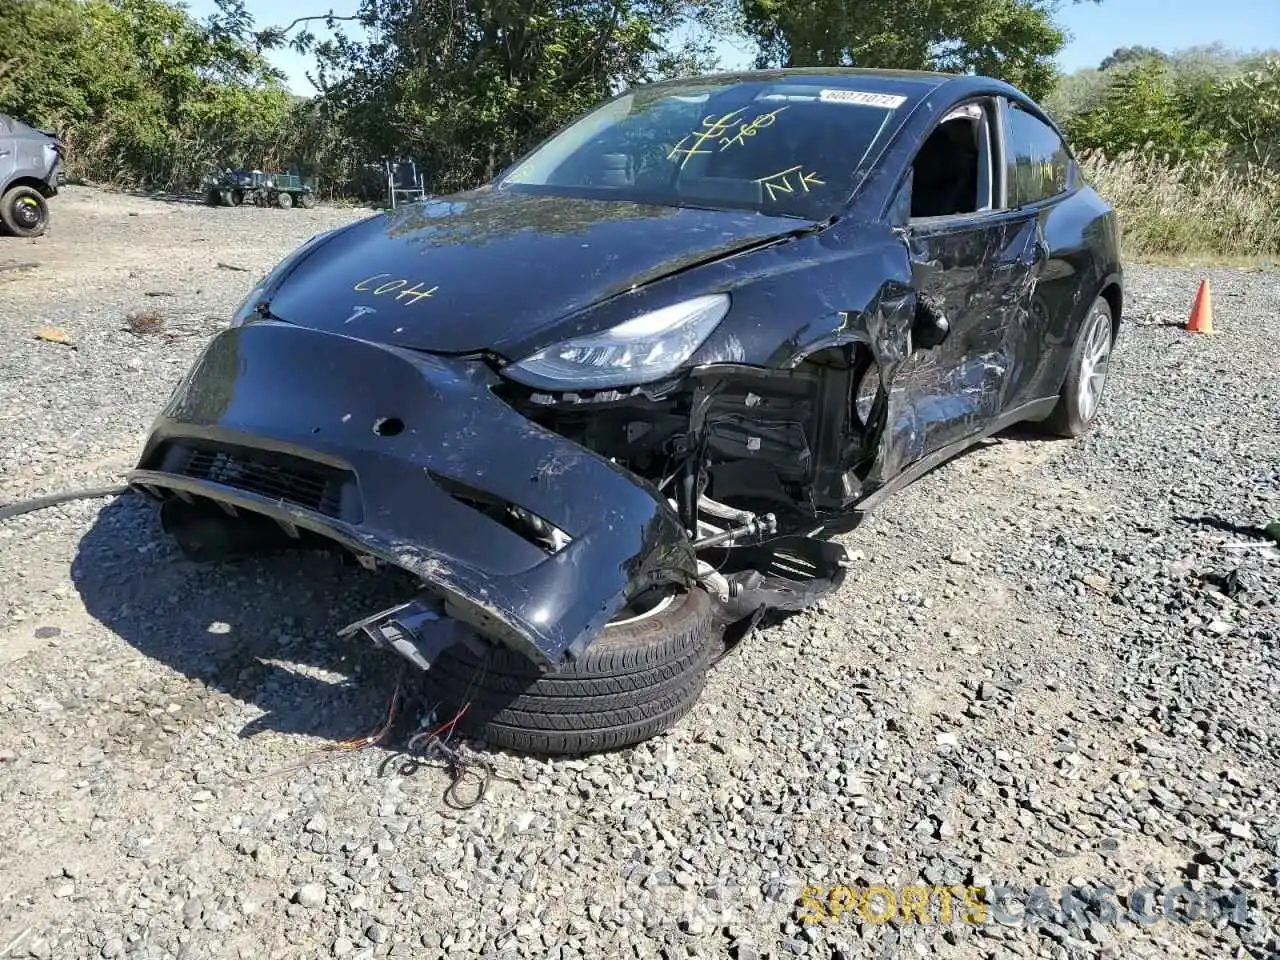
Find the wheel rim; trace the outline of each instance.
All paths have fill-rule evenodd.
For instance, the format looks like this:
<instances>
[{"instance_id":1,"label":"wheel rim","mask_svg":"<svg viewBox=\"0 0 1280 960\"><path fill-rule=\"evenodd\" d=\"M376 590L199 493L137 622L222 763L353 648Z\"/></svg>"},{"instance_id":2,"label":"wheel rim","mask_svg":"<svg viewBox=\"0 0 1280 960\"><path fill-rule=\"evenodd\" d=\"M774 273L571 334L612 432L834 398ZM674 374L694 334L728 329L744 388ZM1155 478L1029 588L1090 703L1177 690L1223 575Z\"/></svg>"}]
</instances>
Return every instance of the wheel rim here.
<instances>
[{"instance_id":1,"label":"wheel rim","mask_svg":"<svg viewBox=\"0 0 1280 960\"><path fill-rule=\"evenodd\" d=\"M667 591L654 603L647 602L642 598L620 611L616 618L610 621L606 626L613 627L640 621L660 615L671 606L675 599L675 593Z\"/></svg>"},{"instance_id":2,"label":"wheel rim","mask_svg":"<svg viewBox=\"0 0 1280 960\"><path fill-rule=\"evenodd\" d=\"M15 208L15 216L22 226L28 228L37 226L40 220L40 207L38 202L30 197L23 197L17 201Z\"/></svg>"},{"instance_id":3,"label":"wheel rim","mask_svg":"<svg viewBox=\"0 0 1280 960\"><path fill-rule=\"evenodd\" d=\"M880 387L878 366L873 362L863 374L858 383L855 396L855 413L862 424L869 425L871 413Z\"/></svg>"},{"instance_id":4,"label":"wheel rim","mask_svg":"<svg viewBox=\"0 0 1280 960\"><path fill-rule=\"evenodd\" d=\"M1098 407L1106 381L1112 344L1112 330L1109 317L1105 313L1099 312L1093 315L1088 329L1085 333L1085 344L1081 354L1078 399L1081 416L1087 421L1092 419Z\"/></svg>"}]
</instances>

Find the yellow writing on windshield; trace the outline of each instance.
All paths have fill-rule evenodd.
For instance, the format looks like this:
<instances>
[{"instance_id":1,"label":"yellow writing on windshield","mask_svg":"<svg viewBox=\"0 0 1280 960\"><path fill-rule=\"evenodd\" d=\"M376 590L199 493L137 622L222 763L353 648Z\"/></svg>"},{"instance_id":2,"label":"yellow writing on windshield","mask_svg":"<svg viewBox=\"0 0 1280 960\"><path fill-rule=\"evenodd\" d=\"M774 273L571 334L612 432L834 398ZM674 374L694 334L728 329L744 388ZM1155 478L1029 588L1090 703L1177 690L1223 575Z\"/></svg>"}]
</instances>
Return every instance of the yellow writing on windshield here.
<instances>
[{"instance_id":1,"label":"yellow writing on windshield","mask_svg":"<svg viewBox=\"0 0 1280 960\"><path fill-rule=\"evenodd\" d=\"M721 153L736 144L745 146L747 138L754 137L761 130L772 126L781 111L787 109L785 105L774 110L760 114L749 120L740 119L738 115L749 108L743 107L719 117L708 116L702 120L700 128L684 136L668 154L667 159L674 161L678 159L682 170L692 156L699 155L708 155L717 151L709 148L713 140Z\"/></svg>"},{"instance_id":2,"label":"yellow writing on windshield","mask_svg":"<svg viewBox=\"0 0 1280 960\"><path fill-rule=\"evenodd\" d=\"M812 186L825 185L814 172L805 172L801 163L753 181L762 184L768 195L770 200L775 200L778 194L794 194L797 186L805 193L809 193Z\"/></svg>"},{"instance_id":3,"label":"yellow writing on windshield","mask_svg":"<svg viewBox=\"0 0 1280 960\"><path fill-rule=\"evenodd\" d=\"M751 120L740 124L737 133L730 137L725 137L719 140L722 151L735 144L745 145L746 138L755 136L759 130L768 128L774 124L778 113L788 108L784 105L772 111L760 114Z\"/></svg>"},{"instance_id":4,"label":"yellow writing on windshield","mask_svg":"<svg viewBox=\"0 0 1280 960\"><path fill-rule=\"evenodd\" d=\"M709 141L716 141L726 136L734 119L747 108L743 107L717 118L711 117L704 118L700 129L684 136L669 153L666 159L673 160L681 157L679 166L683 169L691 157L713 153L713 150L701 148ZM683 146L692 140L692 144L688 147Z\"/></svg>"}]
</instances>

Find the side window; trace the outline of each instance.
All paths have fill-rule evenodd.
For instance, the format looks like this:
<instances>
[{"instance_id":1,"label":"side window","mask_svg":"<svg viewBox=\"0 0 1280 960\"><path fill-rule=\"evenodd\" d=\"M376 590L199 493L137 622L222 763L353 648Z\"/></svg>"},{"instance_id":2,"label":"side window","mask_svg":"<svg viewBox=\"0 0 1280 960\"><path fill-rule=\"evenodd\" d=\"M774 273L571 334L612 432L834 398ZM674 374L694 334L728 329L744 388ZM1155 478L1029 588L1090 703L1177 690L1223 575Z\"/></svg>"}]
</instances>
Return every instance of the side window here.
<instances>
[{"instance_id":1,"label":"side window","mask_svg":"<svg viewBox=\"0 0 1280 960\"><path fill-rule=\"evenodd\" d=\"M989 124L987 111L980 101L959 106L946 115L925 140L913 160L910 211L911 219L964 215L991 209L993 199Z\"/></svg>"},{"instance_id":2,"label":"side window","mask_svg":"<svg viewBox=\"0 0 1280 960\"><path fill-rule=\"evenodd\" d=\"M1006 155L1009 205L1017 208L1067 191L1073 178L1073 162L1062 140L1051 127L1035 116L1010 102L1006 116Z\"/></svg>"}]
</instances>

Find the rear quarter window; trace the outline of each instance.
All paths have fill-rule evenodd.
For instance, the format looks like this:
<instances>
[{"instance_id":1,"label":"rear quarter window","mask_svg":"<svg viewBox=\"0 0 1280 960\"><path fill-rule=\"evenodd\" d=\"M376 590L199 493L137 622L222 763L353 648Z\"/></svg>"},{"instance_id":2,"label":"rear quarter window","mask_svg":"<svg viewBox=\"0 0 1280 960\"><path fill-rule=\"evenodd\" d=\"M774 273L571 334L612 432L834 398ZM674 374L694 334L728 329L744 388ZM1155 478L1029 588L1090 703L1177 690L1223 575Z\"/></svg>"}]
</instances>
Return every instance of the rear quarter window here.
<instances>
[{"instance_id":1,"label":"rear quarter window","mask_svg":"<svg viewBox=\"0 0 1280 960\"><path fill-rule=\"evenodd\" d=\"M1077 178L1074 162L1064 142L1051 126L1014 103L1010 103L1007 113L1006 146L1010 205L1021 206L1037 202L1064 193L1073 187Z\"/></svg>"}]
</instances>

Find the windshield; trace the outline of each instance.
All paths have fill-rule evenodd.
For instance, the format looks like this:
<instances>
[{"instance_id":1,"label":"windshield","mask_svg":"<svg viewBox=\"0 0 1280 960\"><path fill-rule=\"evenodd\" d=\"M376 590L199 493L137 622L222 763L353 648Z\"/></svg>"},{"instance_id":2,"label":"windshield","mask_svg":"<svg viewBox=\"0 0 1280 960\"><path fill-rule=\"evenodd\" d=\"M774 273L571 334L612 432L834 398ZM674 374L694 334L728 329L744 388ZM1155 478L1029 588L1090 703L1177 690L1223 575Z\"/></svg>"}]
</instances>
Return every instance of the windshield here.
<instances>
[{"instance_id":1,"label":"windshield","mask_svg":"<svg viewBox=\"0 0 1280 960\"><path fill-rule=\"evenodd\" d=\"M509 172L497 186L564 195L686 206L755 210L767 214L820 219L833 215L851 194L854 172L880 132L898 115L907 98L897 94L828 87L818 83L756 81L714 85L703 83L635 90L609 101L550 138Z\"/></svg>"}]
</instances>

